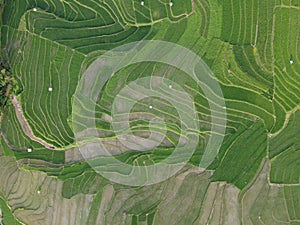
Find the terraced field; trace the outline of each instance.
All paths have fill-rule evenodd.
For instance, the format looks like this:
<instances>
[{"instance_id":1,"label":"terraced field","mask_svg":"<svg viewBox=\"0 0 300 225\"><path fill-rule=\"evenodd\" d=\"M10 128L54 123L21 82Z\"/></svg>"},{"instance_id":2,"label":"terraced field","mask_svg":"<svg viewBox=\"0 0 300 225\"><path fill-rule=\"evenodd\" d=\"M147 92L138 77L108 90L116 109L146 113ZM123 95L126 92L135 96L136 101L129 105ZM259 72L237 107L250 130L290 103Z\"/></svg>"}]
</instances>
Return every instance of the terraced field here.
<instances>
[{"instance_id":1,"label":"terraced field","mask_svg":"<svg viewBox=\"0 0 300 225\"><path fill-rule=\"evenodd\" d=\"M21 87L21 92L9 99L1 114L0 161L0 208L3 211L3 225L20 224L98 224L164 225L179 224L222 224L226 225L241 224L300 224L299 124L300 94L300 0L268 0L262 1L220 0L114 0L15 0L2 2L1 56L9 65L12 73ZM207 71L193 66L193 77L180 67L187 57L180 52L173 54L175 65L148 60L129 64L117 70L113 77L102 83L103 88L95 100L83 102L78 100L77 90L83 85L94 85L83 79L97 59L119 46L118 56L122 57L122 45L145 40L157 40L179 45L193 52L207 65ZM94 169L126 175L134 173L130 170L120 171L115 159L127 166L146 167L162 163L180 147L195 143L195 150L184 166L171 177L156 184L134 187L114 182L97 173ZM97 135L97 141L101 141L103 149L94 155L92 146L89 153L96 157L92 163L84 160L81 148L82 143L78 143L78 130ZM206 156L208 146L218 154L205 168L202 163ZM128 118L128 128L120 121L115 122L112 113L116 108L121 110L117 118ZM223 140L219 149L211 139L217 137ZM121 133L131 132L136 137L128 140ZM129 112L123 112L129 102L136 100ZM199 128L186 131L192 122L198 123ZM203 74L203 80L195 83L195 76ZM87 129L91 120L95 122L95 129ZM149 85L133 82L149 79ZM216 86L210 87L215 81L223 92L218 92ZM145 180L152 175L148 170ZM175 106L183 106L180 112ZM153 58L161 52L155 51ZM92 94L98 90L90 88ZM176 164L177 158L170 164ZM80 108L73 107L80 103Z\"/></svg>"}]
</instances>

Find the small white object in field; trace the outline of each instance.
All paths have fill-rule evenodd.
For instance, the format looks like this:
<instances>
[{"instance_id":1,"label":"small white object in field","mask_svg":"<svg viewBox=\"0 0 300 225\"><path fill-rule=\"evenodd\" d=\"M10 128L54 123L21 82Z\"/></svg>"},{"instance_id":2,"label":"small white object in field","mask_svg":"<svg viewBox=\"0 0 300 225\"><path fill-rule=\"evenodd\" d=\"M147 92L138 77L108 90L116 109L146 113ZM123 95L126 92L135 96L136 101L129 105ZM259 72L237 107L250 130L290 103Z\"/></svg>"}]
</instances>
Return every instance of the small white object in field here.
<instances>
[{"instance_id":1,"label":"small white object in field","mask_svg":"<svg viewBox=\"0 0 300 225\"><path fill-rule=\"evenodd\" d=\"M224 106L223 109L226 109L226 106Z\"/></svg>"},{"instance_id":2,"label":"small white object in field","mask_svg":"<svg viewBox=\"0 0 300 225\"><path fill-rule=\"evenodd\" d=\"M141 5L144 6L144 1L141 1Z\"/></svg>"},{"instance_id":3,"label":"small white object in field","mask_svg":"<svg viewBox=\"0 0 300 225\"><path fill-rule=\"evenodd\" d=\"M39 190L36 192L39 194L42 192Z\"/></svg>"},{"instance_id":4,"label":"small white object in field","mask_svg":"<svg viewBox=\"0 0 300 225\"><path fill-rule=\"evenodd\" d=\"M290 60L290 64L294 64L294 61L292 60Z\"/></svg>"},{"instance_id":5,"label":"small white object in field","mask_svg":"<svg viewBox=\"0 0 300 225\"><path fill-rule=\"evenodd\" d=\"M27 152L31 153L29 152L32 152L32 150L33 149L29 148L28 147Z\"/></svg>"},{"instance_id":6,"label":"small white object in field","mask_svg":"<svg viewBox=\"0 0 300 225\"><path fill-rule=\"evenodd\" d=\"M37 8L33 8L33 11L36 12L37 10Z\"/></svg>"},{"instance_id":7,"label":"small white object in field","mask_svg":"<svg viewBox=\"0 0 300 225\"><path fill-rule=\"evenodd\" d=\"M48 89L49 92L52 92L53 90L52 86L51 88L50 86Z\"/></svg>"},{"instance_id":8,"label":"small white object in field","mask_svg":"<svg viewBox=\"0 0 300 225\"><path fill-rule=\"evenodd\" d=\"M150 104L149 109L152 109L154 107L151 105Z\"/></svg>"},{"instance_id":9,"label":"small white object in field","mask_svg":"<svg viewBox=\"0 0 300 225\"><path fill-rule=\"evenodd\" d=\"M173 6L173 2L171 2L169 4L171 8Z\"/></svg>"},{"instance_id":10,"label":"small white object in field","mask_svg":"<svg viewBox=\"0 0 300 225\"><path fill-rule=\"evenodd\" d=\"M172 85L169 85L170 90L172 87Z\"/></svg>"}]
</instances>

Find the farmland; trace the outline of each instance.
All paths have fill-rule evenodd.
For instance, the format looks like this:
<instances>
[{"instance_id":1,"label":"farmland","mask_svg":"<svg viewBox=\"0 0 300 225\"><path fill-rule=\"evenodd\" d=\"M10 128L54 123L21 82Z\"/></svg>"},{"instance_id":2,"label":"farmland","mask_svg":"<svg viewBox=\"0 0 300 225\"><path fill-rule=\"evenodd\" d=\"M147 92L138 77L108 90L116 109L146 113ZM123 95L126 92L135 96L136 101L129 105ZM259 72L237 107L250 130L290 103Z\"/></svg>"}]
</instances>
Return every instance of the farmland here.
<instances>
[{"instance_id":1,"label":"farmland","mask_svg":"<svg viewBox=\"0 0 300 225\"><path fill-rule=\"evenodd\" d=\"M124 224L140 225L191 224L294 224L300 224L300 167L299 140L300 114L300 0L251 0L203 0L144 0L67 0L15 0L1 2L1 60L5 62L17 85L18 92L8 91L7 101L1 106L0 139L0 207L3 213L3 224ZM85 77L99 57L127 56L129 61L134 48L122 53L122 46L135 42L142 43L150 40L176 44L190 50L206 64L203 68L194 67L194 77L179 66L147 60L126 65L105 81L97 99L83 102L78 90L88 84L91 95L99 90ZM195 142L195 150L184 166L169 178L150 185L130 186L111 181L104 174L114 174L131 175L130 166L140 168L154 165L164 162L179 148ZM81 147L93 140L81 138L79 130L97 135L97 139L110 154L101 150L91 161L85 160ZM202 163L206 156L208 146L217 149L215 158L204 169ZM171 55L176 62L186 62L187 54ZM128 119L128 127L119 127L125 123L114 118ZM135 138L124 138L121 132L134 134ZM223 141L219 147L212 141L213 137ZM197 129L187 129L192 122L198 123ZM120 169L115 161L124 163L126 170ZM203 73L202 80L196 82L195 77ZM145 181L152 174L146 170ZM150 84L142 83L143 79L150 79ZM125 112L125 108L133 102L131 109ZM120 110L116 117L112 115L115 110ZM178 158L169 161L176 165ZM161 52L153 52L153 58ZM95 122L90 130L90 121ZM7 83L1 89L6 90Z\"/></svg>"}]
</instances>

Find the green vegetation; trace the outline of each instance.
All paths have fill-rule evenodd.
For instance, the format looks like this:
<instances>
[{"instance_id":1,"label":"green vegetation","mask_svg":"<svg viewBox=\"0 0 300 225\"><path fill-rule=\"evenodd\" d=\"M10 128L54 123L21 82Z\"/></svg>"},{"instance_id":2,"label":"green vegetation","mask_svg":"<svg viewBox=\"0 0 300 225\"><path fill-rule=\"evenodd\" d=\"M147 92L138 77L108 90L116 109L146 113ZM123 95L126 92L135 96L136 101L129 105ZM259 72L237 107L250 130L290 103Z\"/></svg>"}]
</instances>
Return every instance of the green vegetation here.
<instances>
[{"instance_id":1,"label":"green vegetation","mask_svg":"<svg viewBox=\"0 0 300 225\"><path fill-rule=\"evenodd\" d=\"M3 63L4 61L2 57L0 55L0 112L2 116L2 112L3 108L7 102L11 94L15 94L19 92L20 91L16 81L12 74Z\"/></svg>"},{"instance_id":2,"label":"green vegetation","mask_svg":"<svg viewBox=\"0 0 300 225\"><path fill-rule=\"evenodd\" d=\"M47 162L51 162L57 164L63 164L65 161L65 156L64 152L54 151L52 151L47 149L44 149L40 150L35 150L34 152L30 153L22 151L14 151L15 156L17 160L22 159L29 159L27 158L33 159L37 159L42 160Z\"/></svg>"},{"instance_id":3,"label":"green vegetation","mask_svg":"<svg viewBox=\"0 0 300 225\"><path fill-rule=\"evenodd\" d=\"M67 0L16 0L12 1L0 1L1 22L0 93L1 120L0 127L0 207L4 216L2 221L4 225L24 224L130 224L135 225L188 224L273 224L300 224L300 173L299 133L300 129L300 72L300 26L300 4L298 0L252 0L174 0L171 5L169 0ZM154 185L142 187L129 187L114 183L97 174L82 157L74 142L73 126L77 121L72 121L72 104L74 92L83 73L96 58L107 51L124 44L141 40L162 40L178 44L191 50L203 59L215 75L222 89L226 107L226 129L224 140L217 157L207 170L198 167L211 134L212 118L209 101L197 84L185 73L171 66L152 62L134 64L120 70L106 83L96 103L96 128L104 143L120 161L132 165L148 165L158 163L169 156L180 143L181 120L175 106L163 98L153 97L145 98L137 102L129 113L131 131L138 137L149 137L149 121L156 116L166 121L166 136L160 126L154 129L156 135L165 137L160 145L148 151L134 151L133 147L124 146L118 139L118 134L113 130L111 118L112 104L121 89L140 78L157 76L167 78L180 85L193 99L199 122L199 143L187 166L170 179ZM101 156L93 161L96 166L110 171L116 168L111 157ZM85 112L79 125L84 128L86 119L92 113L85 107L80 113ZM10 96L15 96L21 107L16 106ZM32 131L32 135L23 127L27 122ZM225 115L218 112L217 119ZM220 126L223 121L218 120L216 125ZM131 171L118 171L125 174ZM172 93L168 90L165 95Z\"/></svg>"},{"instance_id":4,"label":"green vegetation","mask_svg":"<svg viewBox=\"0 0 300 225\"><path fill-rule=\"evenodd\" d=\"M70 198L80 193L87 194L96 194L99 190L101 188L105 186L108 182L107 182L93 171L88 171L83 174L74 178L69 178L63 181L62 193L63 197L71 199Z\"/></svg>"},{"instance_id":5,"label":"green vegetation","mask_svg":"<svg viewBox=\"0 0 300 225\"><path fill-rule=\"evenodd\" d=\"M261 224L259 223L268 224L280 225L285 224L297 224L300 218L299 211L299 186L289 187L269 185L268 180L268 176L269 170L268 161L265 161L262 165L259 175L257 176L252 184L248 189L241 193L239 197L240 201L240 209L243 215L241 221L245 224Z\"/></svg>"},{"instance_id":6,"label":"green vegetation","mask_svg":"<svg viewBox=\"0 0 300 225\"><path fill-rule=\"evenodd\" d=\"M259 169L260 163L266 155L267 143L267 137L262 121L257 121L259 122L254 123L250 128L240 135L228 149L225 155L220 160L220 166L216 169L212 178L213 181L226 181L233 184L239 188L242 189L248 185L252 180Z\"/></svg>"},{"instance_id":7,"label":"green vegetation","mask_svg":"<svg viewBox=\"0 0 300 225\"><path fill-rule=\"evenodd\" d=\"M5 131L6 137L10 144L11 145L15 148L19 150L24 149L22 150L27 150L27 148L39 149L43 149L45 147L40 144L36 142L31 140L24 132L17 118L15 108L10 104L3 110L4 114L2 118L1 128Z\"/></svg>"},{"instance_id":8,"label":"green vegetation","mask_svg":"<svg viewBox=\"0 0 300 225\"><path fill-rule=\"evenodd\" d=\"M299 51L298 47L299 43L299 32L289 32L295 29L294 27L299 27L299 8L276 8L274 20L275 20L274 28L275 32L274 39L274 52L275 62L274 69L276 74L275 79L276 86L275 93L275 98L278 103L287 111L291 110L298 106L300 102L298 93L300 89L299 82L299 76L300 66L296 59L299 57ZM293 60L293 64L290 63L290 60Z\"/></svg>"},{"instance_id":9,"label":"green vegetation","mask_svg":"<svg viewBox=\"0 0 300 225\"><path fill-rule=\"evenodd\" d=\"M2 222L3 225L21 225L21 223L15 219L15 218L9 207L5 201L0 197L0 223Z\"/></svg>"},{"instance_id":10,"label":"green vegetation","mask_svg":"<svg viewBox=\"0 0 300 225\"><path fill-rule=\"evenodd\" d=\"M300 111L295 111L290 117L287 125L285 129L279 134L271 139L270 144L270 152L269 154L271 159L271 170L270 177L271 181L277 183L298 184L300 179L299 168L300 156L299 152L300 142L298 135L300 131Z\"/></svg>"}]
</instances>

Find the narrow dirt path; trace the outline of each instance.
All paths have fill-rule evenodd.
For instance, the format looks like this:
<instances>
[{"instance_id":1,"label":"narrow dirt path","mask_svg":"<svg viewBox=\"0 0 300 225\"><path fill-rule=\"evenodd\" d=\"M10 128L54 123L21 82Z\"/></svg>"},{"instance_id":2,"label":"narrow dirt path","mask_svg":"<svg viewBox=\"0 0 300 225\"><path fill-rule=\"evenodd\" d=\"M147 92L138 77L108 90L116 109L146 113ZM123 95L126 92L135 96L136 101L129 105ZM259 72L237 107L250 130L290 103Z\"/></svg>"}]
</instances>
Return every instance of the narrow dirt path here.
<instances>
[{"instance_id":1,"label":"narrow dirt path","mask_svg":"<svg viewBox=\"0 0 300 225\"><path fill-rule=\"evenodd\" d=\"M11 100L16 112L16 115L21 126L25 134L32 140L39 143L48 149L54 149L56 148L52 145L39 138L35 136L34 135L32 130L30 126L24 116L21 105L17 99L16 96L12 96L11 99Z\"/></svg>"}]
</instances>

